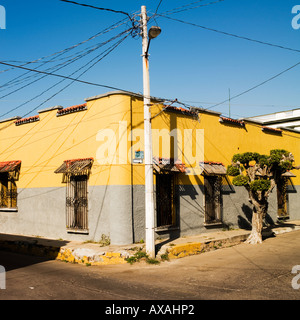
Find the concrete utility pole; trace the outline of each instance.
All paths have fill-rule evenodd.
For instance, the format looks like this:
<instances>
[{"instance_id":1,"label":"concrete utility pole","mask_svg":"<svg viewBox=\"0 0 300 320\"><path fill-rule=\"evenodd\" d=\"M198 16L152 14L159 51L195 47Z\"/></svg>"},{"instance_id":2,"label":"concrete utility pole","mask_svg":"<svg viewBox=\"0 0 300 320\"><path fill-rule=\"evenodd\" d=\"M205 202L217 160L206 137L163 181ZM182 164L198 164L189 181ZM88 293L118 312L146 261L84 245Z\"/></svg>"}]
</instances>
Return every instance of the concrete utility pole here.
<instances>
[{"instance_id":1,"label":"concrete utility pole","mask_svg":"<svg viewBox=\"0 0 300 320\"><path fill-rule=\"evenodd\" d=\"M143 50L142 54L143 60L143 83L144 105L144 141L145 179L145 230L146 251L150 258L154 258L155 256L154 222L154 202L153 179L153 165L151 121L151 113L150 109L151 105L150 96L149 64L148 55L148 41L147 16L146 7L142 5L141 12L142 34L142 46Z\"/></svg>"}]
</instances>

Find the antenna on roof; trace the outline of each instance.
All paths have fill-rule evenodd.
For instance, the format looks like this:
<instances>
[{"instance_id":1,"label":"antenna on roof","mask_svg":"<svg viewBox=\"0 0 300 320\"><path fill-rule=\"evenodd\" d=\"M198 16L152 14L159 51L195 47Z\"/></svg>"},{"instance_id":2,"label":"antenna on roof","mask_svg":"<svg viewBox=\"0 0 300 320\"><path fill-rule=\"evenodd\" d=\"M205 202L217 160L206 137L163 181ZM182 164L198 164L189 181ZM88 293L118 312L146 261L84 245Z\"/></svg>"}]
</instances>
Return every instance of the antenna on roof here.
<instances>
[{"instance_id":1,"label":"antenna on roof","mask_svg":"<svg viewBox=\"0 0 300 320\"><path fill-rule=\"evenodd\" d=\"M231 98L230 91L230 87L229 90L229 118L231 118L231 104L230 106L231 102Z\"/></svg>"}]
</instances>

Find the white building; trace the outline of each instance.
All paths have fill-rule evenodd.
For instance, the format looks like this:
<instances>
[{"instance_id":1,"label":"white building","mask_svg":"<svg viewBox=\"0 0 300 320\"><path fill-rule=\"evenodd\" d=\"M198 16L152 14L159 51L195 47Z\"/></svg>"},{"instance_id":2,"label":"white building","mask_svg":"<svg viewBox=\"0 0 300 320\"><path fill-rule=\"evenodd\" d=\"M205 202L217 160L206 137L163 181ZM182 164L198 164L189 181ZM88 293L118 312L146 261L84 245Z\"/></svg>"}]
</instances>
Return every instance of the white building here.
<instances>
[{"instance_id":1,"label":"white building","mask_svg":"<svg viewBox=\"0 0 300 320\"><path fill-rule=\"evenodd\" d=\"M251 120L253 121L262 123L262 125L273 128L280 129L282 128L296 130L296 131L300 131L300 108L299 108L297 109L296 109L268 114L252 117L246 118L247 120Z\"/></svg>"}]
</instances>

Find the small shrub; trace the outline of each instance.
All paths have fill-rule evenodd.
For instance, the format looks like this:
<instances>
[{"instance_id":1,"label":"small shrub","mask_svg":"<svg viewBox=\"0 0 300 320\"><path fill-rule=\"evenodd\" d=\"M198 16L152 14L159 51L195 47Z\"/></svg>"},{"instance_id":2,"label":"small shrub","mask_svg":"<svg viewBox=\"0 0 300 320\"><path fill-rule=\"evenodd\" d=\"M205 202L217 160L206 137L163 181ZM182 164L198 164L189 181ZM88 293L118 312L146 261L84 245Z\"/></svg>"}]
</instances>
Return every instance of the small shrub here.
<instances>
[{"instance_id":1,"label":"small shrub","mask_svg":"<svg viewBox=\"0 0 300 320\"><path fill-rule=\"evenodd\" d=\"M148 264L159 264L160 262L158 260L150 258L147 258L146 261Z\"/></svg>"},{"instance_id":2,"label":"small shrub","mask_svg":"<svg viewBox=\"0 0 300 320\"><path fill-rule=\"evenodd\" d=\"M143 259L147 262L145 263L154 264L159 264L160 262L158 260L154 259L148 257L147 253L141 250L139 250L131 257L125 259L128 263L132 264L136 262L138 262L142 259Z\"/></svg>"},{"instance_id":3,"label":"small shrub","mask_svg":"<svg viewBox=\"0 0 300 320\"><path fill-rule=\"evenodd\" d=\"M169 253L166 253L161 255L161 260L164 261L169 261L170 260L168 254Z\"/></svg>"},{"instance_id":4,"label":"small shrub","mask_svg":"<svg viewBox=\"0 0 300 320\"><path fill-rule=\"evenodd\" d=\"M101 247L108 246L110 245L110 240L109 236L107 236L104 234L102 234L101 239L99 242Z\"/></svg>"},{"instance_id":5,"label":"small shrub","mask_svg":"<svg viewBox=\"0 0 300 320\"><path fill-rule=\"evenodd\" d=\"M137 260L139 260L143 258L147 258L149 256L146 254L147 253L143 251L139 251L135 253L135 256Z\"/></svg>"},{"instance_id":6,"label":"small shrub","mask_svg":"<svg viewBox=\"0 0 300 320\"><path fill-rule=\"evenodd\" d=\"M135 256L133 256L125 259L128 263L132 264L136 262L137 262L137 260Z\"/></svg>"}]
</instances>

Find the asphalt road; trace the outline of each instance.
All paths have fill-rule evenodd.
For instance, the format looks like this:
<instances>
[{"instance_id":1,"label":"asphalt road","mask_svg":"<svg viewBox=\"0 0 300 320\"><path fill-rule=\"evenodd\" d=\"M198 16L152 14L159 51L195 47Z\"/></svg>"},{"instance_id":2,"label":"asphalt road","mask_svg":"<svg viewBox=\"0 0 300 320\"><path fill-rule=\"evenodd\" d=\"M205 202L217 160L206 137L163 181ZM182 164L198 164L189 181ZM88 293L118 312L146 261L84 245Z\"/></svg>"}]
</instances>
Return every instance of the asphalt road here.
<instances>
[{"instance_id":1,"label":"asphalt road","mask_svg":"<svg viewBox=\"0 0 300 320\"><path fill-rule=\"evenodd\" d=\"M144 263L104 266L86 266L50 260L8 252L0 251L0 265L5 267L6 289L0 290L0 300L91 300L114 301L129 300L133 301L142 300L229 300L233 299L242 300L300 300L300 289L296 289L299 283L300 288L300 269L295 268L296 274L292 273L293 266L300 265L300 231L295 231L267 239L260 245L254 245L242 244L172 261L164 262L159 265L149 265Z\"/></svg>"}]
</instances>

